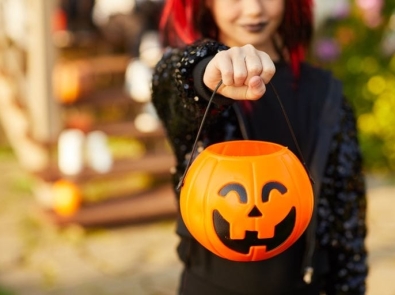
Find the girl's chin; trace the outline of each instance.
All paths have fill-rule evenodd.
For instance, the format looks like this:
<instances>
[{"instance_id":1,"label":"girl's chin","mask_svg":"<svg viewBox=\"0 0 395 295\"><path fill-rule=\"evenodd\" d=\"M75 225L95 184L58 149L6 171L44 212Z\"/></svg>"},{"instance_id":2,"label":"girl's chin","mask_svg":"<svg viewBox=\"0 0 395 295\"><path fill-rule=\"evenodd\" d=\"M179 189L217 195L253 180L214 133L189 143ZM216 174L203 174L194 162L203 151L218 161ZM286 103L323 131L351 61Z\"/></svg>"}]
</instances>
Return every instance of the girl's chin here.
<instances>
[{"instance_id":1,"label":"girl's chin","mask_svg":"<svg viewBox=\"0 0 395 295\"><path fill-rule=\"evenodd\" d=\"M250 44L261 50L263 50L260 48L266 48L271 41L268 39L266 35L260 34L255 34L250 33L246 34L241 34L237 36L241 36L241 37L237 39L235 43L240 44L239 46L241 45Z\"/></svg>"},{"instance_id":2,"label":"girl's chin","mask_svg":"<svg viewBox=\"0 0 395 295\"><path fill-rule=\"evenodd\" d=\"M238 31L236 32L237 31L233 32L232 37L237 35L237 38L220 38L220 41L230 47L238 46L239 47L243 46L247 44L251 44L259 50L265 51L269 50L272 46L271 45L271 39L265 34L246 33L245 31L241 32Z\"/></svg>"}]
</instances>

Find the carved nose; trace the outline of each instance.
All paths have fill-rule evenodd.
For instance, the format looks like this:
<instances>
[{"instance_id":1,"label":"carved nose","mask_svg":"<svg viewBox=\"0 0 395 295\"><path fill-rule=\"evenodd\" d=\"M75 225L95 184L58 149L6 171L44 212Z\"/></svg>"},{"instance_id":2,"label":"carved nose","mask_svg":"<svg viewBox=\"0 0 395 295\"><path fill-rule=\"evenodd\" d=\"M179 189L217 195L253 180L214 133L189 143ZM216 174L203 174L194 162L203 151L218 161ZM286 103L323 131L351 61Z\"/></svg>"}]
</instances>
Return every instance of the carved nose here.
<instances>
[{"instance_id":1,"label":"carved nose","mask_svg":"<svg viewBox=\"0 0 395 295\"><path fill-rule=\"evenodd\" d=\"M262 214L256 206L255 205L253 209L252 209L248 215L248 217L261 217L262 215Z\"/></svg>"}]
</instances>

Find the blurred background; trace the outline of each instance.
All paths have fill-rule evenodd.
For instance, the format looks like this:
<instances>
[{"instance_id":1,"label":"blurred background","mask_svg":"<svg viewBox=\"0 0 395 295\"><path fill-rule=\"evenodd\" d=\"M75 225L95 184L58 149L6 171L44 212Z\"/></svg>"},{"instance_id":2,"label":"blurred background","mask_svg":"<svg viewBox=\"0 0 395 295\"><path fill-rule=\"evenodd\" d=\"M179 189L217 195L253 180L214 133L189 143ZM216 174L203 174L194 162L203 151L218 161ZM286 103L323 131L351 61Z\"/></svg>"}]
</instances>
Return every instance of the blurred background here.
<instances>
[{"instance_id":1,"label":"blurred background","mask_svg":"<svg viewBox=\"0 0 395 295\"><path fill-rule=\"evenodd\" d=\"M158 41L158 19L164 0L0 0L0 188L0 295L71 294L131 294L136 295L175 294L180 268L175 252L177 241L174 231L175 202L168 180L174 162L162 129L150 102L150 79L153 67L163 52ZM380 0L316 0L316 33L309 57L312 62L331 70L343 81L345 94L355 109L368 183L368 213L370 262L369 295L395 295L395 212L391 206L395 193L395 2Z\"/></svg>"}]
</instances>

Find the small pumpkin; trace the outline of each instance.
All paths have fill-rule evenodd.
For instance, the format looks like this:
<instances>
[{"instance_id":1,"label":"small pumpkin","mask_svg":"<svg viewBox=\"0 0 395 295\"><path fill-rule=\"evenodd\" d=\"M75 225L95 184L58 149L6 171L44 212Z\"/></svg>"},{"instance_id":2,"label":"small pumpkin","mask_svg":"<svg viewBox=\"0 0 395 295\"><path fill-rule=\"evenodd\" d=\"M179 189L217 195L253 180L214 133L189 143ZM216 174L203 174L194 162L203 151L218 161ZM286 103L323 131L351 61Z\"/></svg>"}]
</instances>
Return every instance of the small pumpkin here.
<instances>
[{"instance_id":1,"label":"small pumpkin","mask_svg":"<svg viewBox=\"0 0 395 295\"><path fill-rule=\"evenodd\" d=\"M312 216L314 199L311 182L305 169L296 156L287 148L278 144L259 141L244 140L219 143L209 146L199 154L189 168L184 180L180 195L180 208L182 217L188 229L198 242L215 254L226 259L237 261L257 261L271 258L283 252L298 240L308 226Z\"/></svg>"},{"instance_id":2,"label":"small pumpkin","mask_svg":"<svg viewBox=\"0 0 395 295\"><path fill-rule=\"evenodd\" d=\"M68 180L64 179L60 179L53 183L52 189L53 199L53 208L54 212L55 212L61 216L70 216L76 213L80 207L82 198L80 189L76 184Z\"/></svg>"},{"instance_id":3,"label":"small pumpkin","mask_svg":"<svg viewBox=\"0 0 395 295\"><path fill-rule=\"evenodd\" d=\"M62 103L67 104L71 104L75 102L83 95L91 92L93 88L93 77L92 68L89 63L90 62L77 60L72 62L60 62L55 65L53 72L53 82L54 94L57 100Z\"/></svg>"}]
</instances>

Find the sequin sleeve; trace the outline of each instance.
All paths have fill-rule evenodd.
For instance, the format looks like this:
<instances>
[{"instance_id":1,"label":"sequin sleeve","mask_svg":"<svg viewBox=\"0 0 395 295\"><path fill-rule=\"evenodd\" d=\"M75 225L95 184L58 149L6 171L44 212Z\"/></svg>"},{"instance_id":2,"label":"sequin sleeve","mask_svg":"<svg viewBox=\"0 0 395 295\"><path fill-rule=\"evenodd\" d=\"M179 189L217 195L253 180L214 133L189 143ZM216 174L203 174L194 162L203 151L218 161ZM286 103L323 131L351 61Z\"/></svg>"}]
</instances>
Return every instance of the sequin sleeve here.
<instances>
[{"instance_id":1,"label":"sequin sleeve","mask_svg":"<svg viewBox=\"0 0 395 295\"><path fill-rule=\"evenodd\" d=\"M197 64L207 57L215 55L219 51L227 49L225 46L217 42L209 40L202 40L182 49L167 49L162 58L155 67L152 80L152 101L159 116L165 128L170 143L173 148L178 165L184 162L186 153L190 151L207 104L207 100L201 98L196 92L194 85L193 71ZM220 107L213 105L213 110Z\"/></svg>"},{"instance_id":2,"label":"sequin sleeve","mask_svg":"<svg viewBox=\"0 0 395 295\"><path fill-rule=\"evenodd\" d=\"M365 246L366 228L366 195L365 182L362 167L362 159L358 143L354 115L350 106L344 100L341 112L341 119L335 131L335 135L331 145L331 151L328 161L322 187L321 196L318 206L318 218L321 219L317 231L321 247L328 250L331 271L328 278L327 295L354 294L366 294L366 279L368 271L367 262L367 251Z\"/></svg>"}]
</instances>

